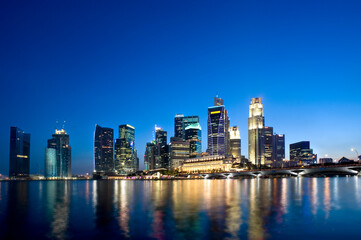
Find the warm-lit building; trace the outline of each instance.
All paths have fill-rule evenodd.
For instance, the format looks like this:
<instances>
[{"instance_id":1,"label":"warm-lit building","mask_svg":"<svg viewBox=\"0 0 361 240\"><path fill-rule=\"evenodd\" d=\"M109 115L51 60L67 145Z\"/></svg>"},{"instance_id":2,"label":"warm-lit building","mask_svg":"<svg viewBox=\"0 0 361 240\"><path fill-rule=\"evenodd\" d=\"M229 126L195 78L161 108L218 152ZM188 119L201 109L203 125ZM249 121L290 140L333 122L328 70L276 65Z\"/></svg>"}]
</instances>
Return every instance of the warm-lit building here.
<instances>
[{"instance_id":1,"label":"warm-lit building","mask_svg":"<svg viewBox=\"0 0 361 240\"><path fill-rule=\"evenodd\" d=\"M241 141L240 132L238 126L234 126L229 128L229 137L230 151L230 155L234 158L240 158L241 154Z\"/></svg>"},{"instance_id":2,"label":"warm-lit building","mask_svg":"<svg viewBox=\"0 0 361 240\"><path fill-rule=\"evenodd\" d=\"M9 178L20 177L28 177L30 169L30 134L26 133L18 127L10 127L10 147L9 170Z\"/></svg>"},{"instance_id":3,"label":"warm-lit building","mask_svg":"<svg viewBox=\"0 0 361 240\"><path fill-rule=\"evenodd\" d=\"M184 160L189 158L190 144L190 142L183 139L182 138L172 137L169 145L170 155L170 165L171 169L179 169L179 168Z\"/></svg>"},{"instance_id":4,"label":"warm-lit building","mask_svg":"<svg viewBox=\"0 0 361 240\"><path fill-rule=\"evenodd\" d=\"M114 168L114 162L113 158L114 152L113 148L114 136L114 132L112 128L105 128L98 125L96 125L96 127L94 137L94 157L95 171L98 172L102 172L106 173L113 172Z\"/></svg>"},{"instance_id":5,"label":"warm-lit building","mask_svg":"<svg viewBox=\"0 0 361 240\"><path fill-rule=\"evenodd\" d=\"M299 165L306 165L313 164L317 163L317 154L313 154L313 149L310 149L310 142L308 141L302 141L296 143L290 144L290 161L294 161L295 162Z\"/></svg>"},{"instance_id":6,"label":"warm-lit building","mask_svg":"<svg viewBox=\"0 0 361 240\"><path fill-rule=\"evenodd\" d=\"M64 129L59 130L55 130L55 132L52 136L53 138L48 140L48 144L45 150L45 177L48 178L59 178L57 179L70 178L71 176L71 148L69 144L69 136Z\"/></svg>"},{"instance_id":7,"label":"warm-lit building","mask_svg":"<svg viewBox=\"0 0 361 240\"><path fill-rule=\"evenodd\" d=\"M248 158L251 163L257 165L261 164L265 164L265 158L264 154L265 150L264 139L264 125L263 106L261 102L261 98L252 98L249 107L248 131L248 139L249 143L248 150L249 157Z\"/></svg>"},{"instance_id":8,"label":"warm-lit building","mask_svg":"<svg viewBox=\"0 0 361 240\"><path fill-rule=\"evenodd\" d=\"M214 99L214 106L208 108L208 122L207 126L208 130L207 134L208 138L207 147L207 152L211 155L229 155L229 148L228 144L229 136L228 138L229 122L228 113L223 104L223 99L216 97Z\"/></svg>"},{"instance_id":9,"label":"warm-lit building","mask_svg":"<svg viewBox=\"0 0 361 240\"><path fill-rule=\"evenodd\" d=\"M211 155L213 156L208 156L197 158L191 158L184 161L181 167L181 172L188 173L200 173L221 172L230 171L231 168L234 161L234 159L230 158L225 157L227 156Z\"/></svg>"}]
</instances>

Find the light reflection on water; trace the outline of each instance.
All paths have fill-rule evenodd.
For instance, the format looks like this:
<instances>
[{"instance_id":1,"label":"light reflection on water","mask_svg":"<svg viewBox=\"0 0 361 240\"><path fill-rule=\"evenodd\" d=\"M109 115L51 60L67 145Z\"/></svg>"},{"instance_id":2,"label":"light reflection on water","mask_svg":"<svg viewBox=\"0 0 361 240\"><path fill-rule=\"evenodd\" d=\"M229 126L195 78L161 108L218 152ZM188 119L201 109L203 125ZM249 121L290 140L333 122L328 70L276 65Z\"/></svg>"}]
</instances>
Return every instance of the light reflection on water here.
<instances>
[{"instance_id":1,"label":"light reflection on water","mask_svg":"<svg viewBox=\"0 0 361 240\"><path fill-rule=\"evenodd\" d=\"M80 238L97 239L101 237L105 239L123 238L150 239L291 239L303 239L338 238L358 235L358 223L361 216L361 208L360 177L336 177L332 178L295 178L223 180L144 181L82 181L0 182L0 239L37 238L64 239L76 239Z\"/></svg>"}]
</instances>

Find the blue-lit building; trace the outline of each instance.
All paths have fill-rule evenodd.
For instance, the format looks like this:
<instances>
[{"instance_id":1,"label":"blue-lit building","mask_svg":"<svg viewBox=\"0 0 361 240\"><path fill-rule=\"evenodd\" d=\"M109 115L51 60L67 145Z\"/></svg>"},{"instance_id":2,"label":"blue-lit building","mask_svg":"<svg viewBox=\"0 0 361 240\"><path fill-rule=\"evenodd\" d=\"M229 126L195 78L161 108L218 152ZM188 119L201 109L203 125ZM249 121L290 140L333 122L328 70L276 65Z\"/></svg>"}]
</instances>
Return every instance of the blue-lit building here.
<instances>
[{"instance_id":1,"label":"blue-lit building","mask_svg":"<svg viewBox=\"0 0 361 240\"><path fill-rule=\"evenodd\" d=\"M45 150L45 177L48 178L60 178L58 179L67 178L71 178L71 148L69 144L69 136L64 129L60 130L55 130L55 132L52 136L53 138L48 140L48 144Z\"/></svg>"},{"instance_id":2,"label":"blue-lit building","mask_svg":"<svg viewBox=\"0 0 361 240\"><path fill-rule=\"evenodd\" d=\"M112 128L105 128L98 125L96 125L96 127L94 137L94 158L95 170L96 172L100 172L109 173L114 171L113 148L114 136L113 138L114 133Z\"/></svg>"},{"instance_id":3,"label":"blue-lit building","mask_svg":"<svg viewBox=\"0 0 361 240\"><path fill-rule=\"evenodd\" d=\"M119 137L115 143L115 170L120 174L128 174L133 173L139 168L137 158L135 146L135 128L129 124L119 125Z\"/></svg>"},{"instance_id":4,"label":"blue-lit building","mask_svg":"<svg viewBox=\"0 0 361 240\"><path fill-rule=\"evenodd\" d=\"M201 127L199 123L194 123L196 124L188 125L185 129L185 140L189 142L189 157L193 158L196 157L200 157L202 153L202 149L201 132Z\"/></svg>"},{"instance_id":5,"label":"blue-lit building","mask_svg":"<svg viewBox=\"0 0 361 240\"><path fill-rule=\"evenodd\" d=\"M26 133L18 127L10 127L10 145L9 168L9 178L24 177L28 177L30 169L30 134Z\"/></svg>"}]
</instances>

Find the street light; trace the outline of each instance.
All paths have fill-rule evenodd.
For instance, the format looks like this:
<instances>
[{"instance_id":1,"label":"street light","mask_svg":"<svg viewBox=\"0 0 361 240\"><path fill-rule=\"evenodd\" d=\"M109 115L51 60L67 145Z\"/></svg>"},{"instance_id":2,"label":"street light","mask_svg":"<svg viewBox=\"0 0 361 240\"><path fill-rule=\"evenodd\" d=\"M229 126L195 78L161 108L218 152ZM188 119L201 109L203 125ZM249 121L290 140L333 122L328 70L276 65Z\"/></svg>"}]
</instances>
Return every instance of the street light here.
<instances>
[{"instance_id":1,"label":"street light","mask_svg":"<svg viewBox=\"0 0 361 240\"><path fill-rule=\"evenodd\" d=\"M358 152L355 148L351 148L351 152L356 152L357 156L356 160L359 161L359 159L360 161Z\"/></svg>"}]
</instances>

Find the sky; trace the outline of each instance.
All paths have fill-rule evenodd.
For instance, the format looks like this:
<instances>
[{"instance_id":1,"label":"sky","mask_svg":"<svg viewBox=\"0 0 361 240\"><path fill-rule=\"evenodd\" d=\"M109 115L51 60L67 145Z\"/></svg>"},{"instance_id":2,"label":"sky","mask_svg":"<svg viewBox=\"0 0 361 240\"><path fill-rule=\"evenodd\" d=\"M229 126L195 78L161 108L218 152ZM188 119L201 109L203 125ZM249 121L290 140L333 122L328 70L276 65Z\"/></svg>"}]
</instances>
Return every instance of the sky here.
<instances>
[{"instance_id":1,"label":"sky","mask_svg":"<svg viewBox=\"0 0 361 240\"><path fill-rule=\"evenodd\" d=\"M231 124L239 126L242 139L242 155L248 155L248 107L252 97L261 97L264 105L265 125L274 127L275 133L286 134L286 158L290 157L288 144L308 139L318 157L328 156L337 159L343 157L356 158L356 153L349 151L353 147L361 153L361 13L361 1L344 0L244 1L77 1L5 1L0 1L0 105L0 174L8 175L10 126L16 126L31 134L31 174L38 173L44 169L44 149L56 126L56 121L66 121L65 130L69 133L72 150L72 174L84 174L93 170L93 144L95 125L114 128L118 138L118 124L130 124L136 128L136 145L142 169L146 142L151 141L155 123L168 131L168 140L174 133L174 116L179 113L186 115L199 115L202 128L202 149L207 150L207 108L213 105L213 99L217 94L222 98L230 116Z\"/></svg>"}]
</instances>

